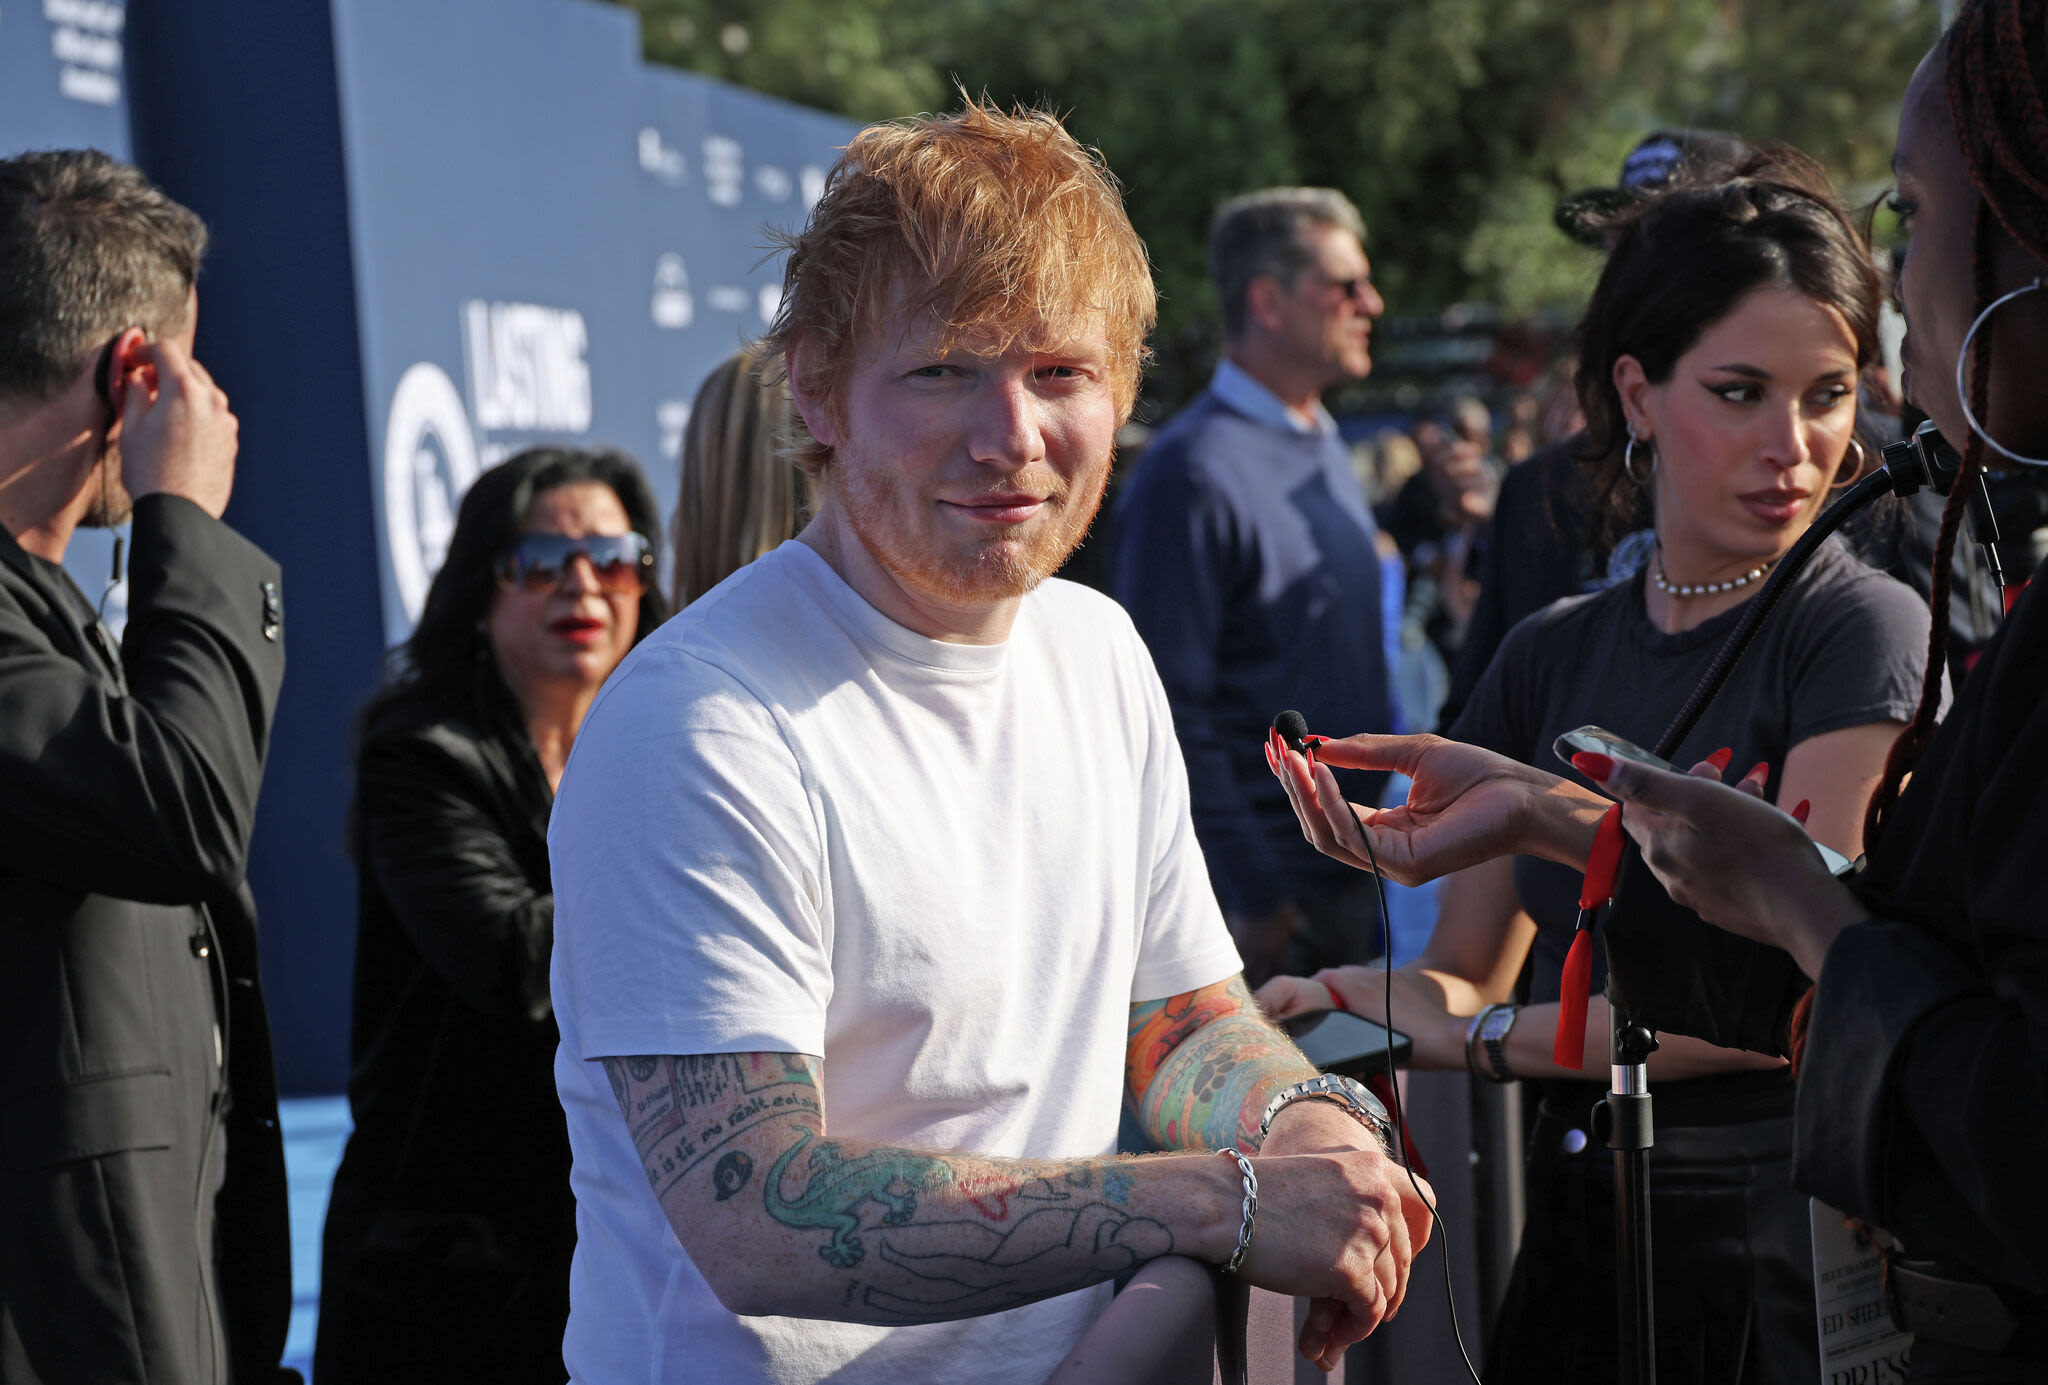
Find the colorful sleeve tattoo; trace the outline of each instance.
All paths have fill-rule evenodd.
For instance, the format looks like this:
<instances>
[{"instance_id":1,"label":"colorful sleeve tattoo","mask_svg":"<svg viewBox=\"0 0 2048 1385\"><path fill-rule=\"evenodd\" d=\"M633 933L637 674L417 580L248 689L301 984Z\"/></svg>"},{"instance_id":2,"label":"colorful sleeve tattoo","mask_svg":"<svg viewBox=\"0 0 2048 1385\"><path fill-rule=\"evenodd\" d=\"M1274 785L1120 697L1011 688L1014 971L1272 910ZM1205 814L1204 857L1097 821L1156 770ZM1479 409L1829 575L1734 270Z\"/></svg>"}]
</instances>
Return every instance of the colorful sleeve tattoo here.
<instances>
[{"instance_id":1,"label":"colorful sleeve tattoo","mask_svg":"<svg viewBox=\"0 0 2048 1385\"><path fill-rule=\"evenodd\" d=\"M1162 1148L1221 1148L1233 1144L1250 1151L1257 1142L1257 1122L1265 1104L1280 1087L1315 1074L1293 1045L1257 1008L1240 976L1198 990L1131 1006L1126 1068L1127 1100L1151 1139Z\"/></svg>"}]
</instances>

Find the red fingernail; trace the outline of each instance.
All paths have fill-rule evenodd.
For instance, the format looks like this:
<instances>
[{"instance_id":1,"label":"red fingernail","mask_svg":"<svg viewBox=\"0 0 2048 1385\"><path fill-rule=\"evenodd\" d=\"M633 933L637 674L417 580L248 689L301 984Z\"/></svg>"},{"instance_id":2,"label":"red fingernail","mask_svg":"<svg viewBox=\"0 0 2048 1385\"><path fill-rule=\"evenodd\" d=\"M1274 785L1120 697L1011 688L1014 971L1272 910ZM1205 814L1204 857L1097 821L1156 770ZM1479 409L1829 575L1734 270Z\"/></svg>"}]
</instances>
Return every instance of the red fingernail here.
<instances>
[{"instance_id":1,"label":"red fingernail","mask_svg":"<svg viewBox=\"0 0 2048 1385\"><path fill-rule=\"evenodd\" d=\"M1769 776L1769 766L1767 761L1760 761L1745 774L1744 780L1754 779L1761 783L1767 781Z\"/></svg>"},{"instance_id":2,"label":"red fingernail","mask_svg":"<svg viewBox=\"0 0 2048 1385\"><path fill-rule=\"evenodd\" d=\"M1265 754L1270 769L1277 775L1279 771L1279 763L1269 742L1264 748Z\"/></svg>"},{"instance_id":3,"label":"red fingernail","mask_svg":"<svg viewBox=\"0 0 2048 1385\"><path fill-rule=\"evenodd\" d=\"M1304 738L1304 743L1311 749L1315 749L1319 748L1326 743L1327 739L1319 736L1309 735Z\"/></svg>"},{"instance_id":4,"label":"red fingernail","mask_svg":"<svg viewBox=\"0 0 2048 1385\"><path fill-rule=\"evenodd\" d=\"M1732 759L1732 747L1723 747L1707 757L1707 762L1713 766L1717 772L1725 772Z\"/></svg>"},{"instance_id":5,"label":"red fingernail","mask_svg":"<svg viewBox=\"0 0 2048 1385\"><path fill-rule=\"evenodd\" d=\"M1612 773L1614 766L1614 760L1605 754L1581 751L1573 754L1571 761L1573 767L1596 782L1604 782Z\"/></svg>"},{"instance_id":6,"label":"red fingernail","mask_svg":"<svg viewBox=\"0 0 2048 1385\"><path fill-rule=\"evenodd\" d=\"M1810 801L1802 799L1792 811L1791 816L1802 825L1806 823L1810 810Z\"/></svg>"}]
</instances>

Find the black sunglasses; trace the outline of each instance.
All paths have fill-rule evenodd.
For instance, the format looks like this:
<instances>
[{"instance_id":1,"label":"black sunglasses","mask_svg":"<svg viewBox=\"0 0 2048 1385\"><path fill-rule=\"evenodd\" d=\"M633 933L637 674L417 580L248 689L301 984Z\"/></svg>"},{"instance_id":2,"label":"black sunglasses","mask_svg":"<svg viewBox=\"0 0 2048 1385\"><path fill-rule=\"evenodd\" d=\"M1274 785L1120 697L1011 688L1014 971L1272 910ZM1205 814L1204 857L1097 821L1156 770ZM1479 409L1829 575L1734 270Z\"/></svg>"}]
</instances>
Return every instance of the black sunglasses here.
<instances>
[{"instance_id":1,"label":"black sunglasses","mask_svg":"<svg viewBox=\"0 0 2048 1385\"><path fill-rule=\"evenodd\" d=\"M526 533L500 561L496 571L501 582L531 592L549 591L559 585L569 564L579 555L589 560L599 586L609 593L636 594L643 593L655 562L648 539L640 534L570 536L552 533Z\"/></svg>"}]
</instances>

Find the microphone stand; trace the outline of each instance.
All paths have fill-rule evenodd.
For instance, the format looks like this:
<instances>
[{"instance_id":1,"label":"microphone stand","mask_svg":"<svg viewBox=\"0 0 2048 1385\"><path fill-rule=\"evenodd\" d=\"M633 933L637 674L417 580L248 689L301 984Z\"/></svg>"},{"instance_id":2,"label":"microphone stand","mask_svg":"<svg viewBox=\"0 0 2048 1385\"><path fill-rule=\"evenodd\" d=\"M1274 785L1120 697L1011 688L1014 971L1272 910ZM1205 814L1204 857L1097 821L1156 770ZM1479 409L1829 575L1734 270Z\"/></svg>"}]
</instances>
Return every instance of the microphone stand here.
<instances>
[{"instance_id":1,"label":"microphone stand","mask_svg":"<svg viewBox=\"0 0 2048 1385\"><path fill-rule=\"evenodd\" d=\"M1655 1140L1646 1060L1658 1046L1654 1033L1628 1016L1609 996L1612 1019L1611 1087L1600 1113L1607 1143L1614 1152L1619 1360L1623 1385L1654 1385L1656 1372L1649 1154ZM1908 496L1925 486L1944 496L1950 492L1961 461L1928 422L1909 439L1884 447L1881 466L1859 481L1815 520L1777 565L1715 657L1709 669L1654 748L1660 758L1669 760L1727 681L1771 610L1824 542L1850 518L1885 493ZM1980 472L1972 502L1988 514L1989 497Z\"/></svg>"}]
</instances>

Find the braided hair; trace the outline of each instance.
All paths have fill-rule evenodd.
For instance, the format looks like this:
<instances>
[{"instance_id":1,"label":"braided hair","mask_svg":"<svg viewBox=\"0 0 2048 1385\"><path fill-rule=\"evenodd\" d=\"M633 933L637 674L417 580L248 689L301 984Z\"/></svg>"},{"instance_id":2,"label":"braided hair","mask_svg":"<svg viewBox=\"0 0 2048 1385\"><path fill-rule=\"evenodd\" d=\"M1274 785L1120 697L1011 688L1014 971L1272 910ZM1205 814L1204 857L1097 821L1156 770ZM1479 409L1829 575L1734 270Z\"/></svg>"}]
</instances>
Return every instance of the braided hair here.
<instances>
[{"instance_id":1,"label":"braided hair","mask_svg":"<svg viewBox=\"0 0 2048 1385\"><path fill-rule=\"evenodd\" d=\"M1969 180L1979 196L1972 247L1974 318L1996 297L1993 267L1994 221L2034 258L2048 260L2048 0L1964 0L1948 33L1945 71L1949 112ZM1946 660L1953 553L1968 495L1984 465L1985 440L1973 430L1962 442L1962 465L1942 513L1933 560L1932 619L1922 695L1912 720L1894 743L1866 813L1864 841L1873 843L1900 795L1901 787L1934 734ZM1976 419L1988 416L1991 333L1980 330L1972 343L1968 403Z\"/></svg>"}]
</instances>

